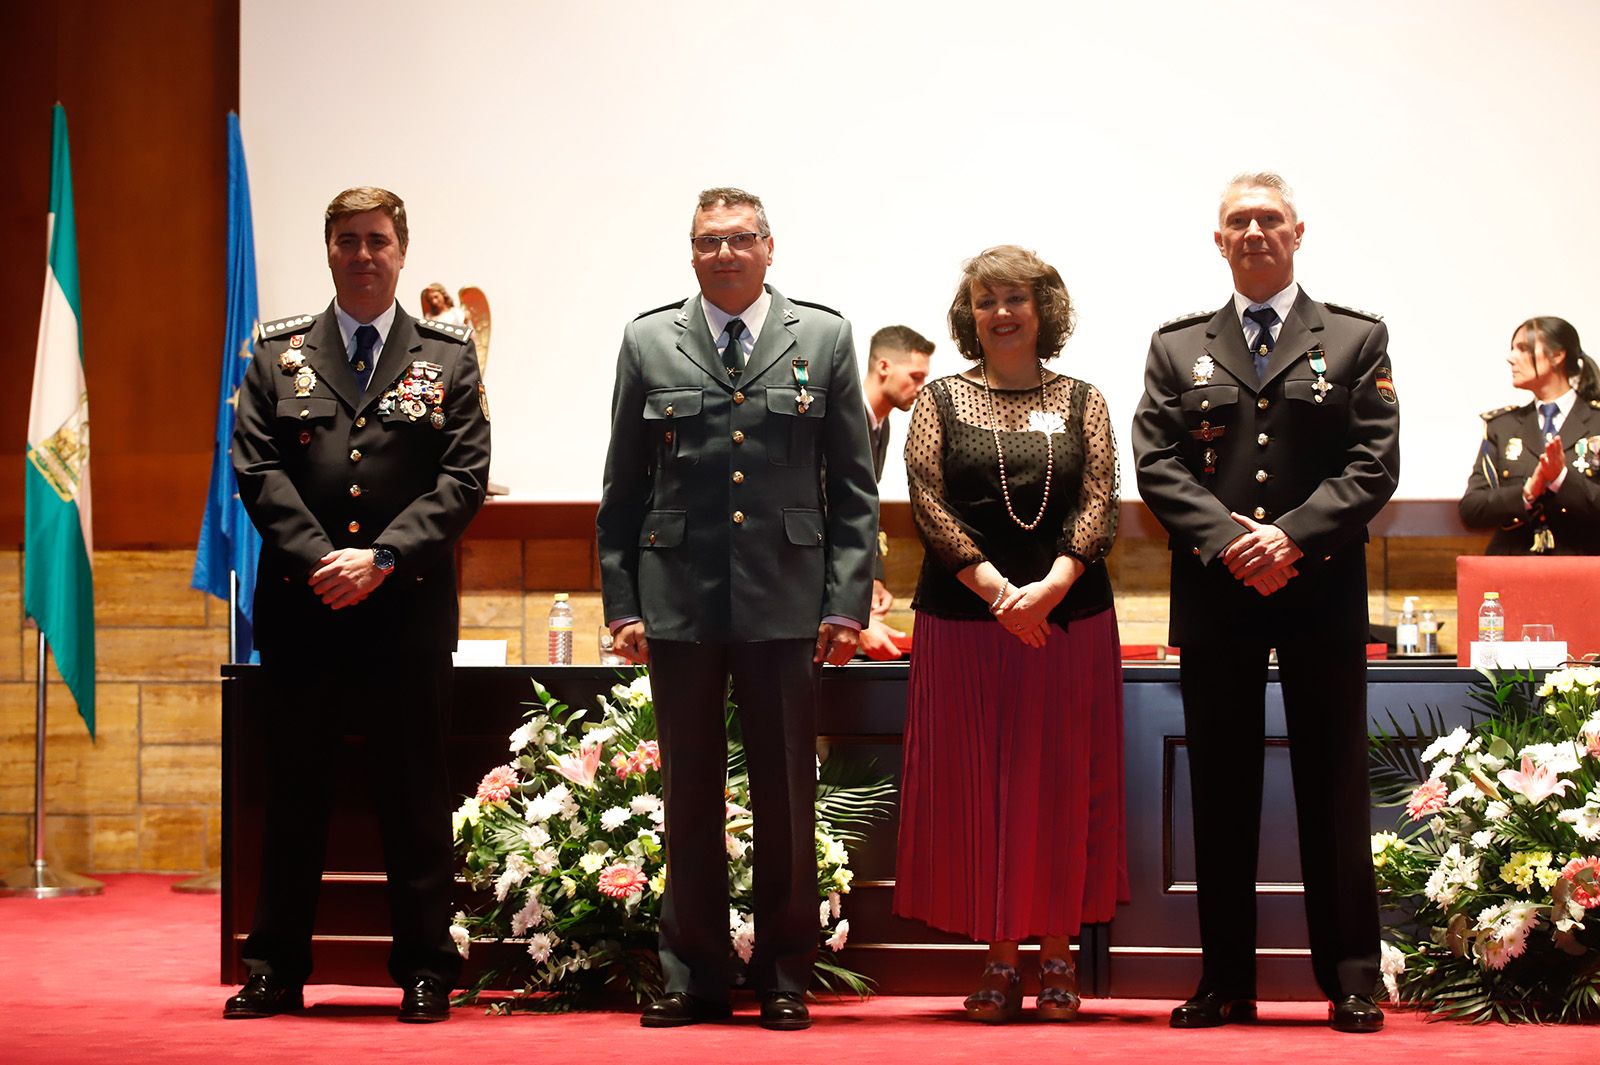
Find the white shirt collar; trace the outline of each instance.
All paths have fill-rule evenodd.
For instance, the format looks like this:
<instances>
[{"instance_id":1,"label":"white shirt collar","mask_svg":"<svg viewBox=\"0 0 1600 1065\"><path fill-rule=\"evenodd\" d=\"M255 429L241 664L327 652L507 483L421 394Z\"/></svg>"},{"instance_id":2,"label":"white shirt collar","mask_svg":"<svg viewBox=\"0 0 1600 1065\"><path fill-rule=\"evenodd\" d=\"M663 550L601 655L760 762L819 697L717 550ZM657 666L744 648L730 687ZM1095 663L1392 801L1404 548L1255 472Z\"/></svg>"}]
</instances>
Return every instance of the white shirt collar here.
<instances>
[{"instance_id":1,"label":"white shirt collar","mask_svg":"<svg viewBox=\"0 0 1600 1065\"><path fill-rule=\"evenodd\" d=\"M743 359L747 360L758 340L771 306L771 291L763 286L761 294L742 312L735 314L727 313L702 296L701 306L712 337L719 350L726 344L725 332L729 321L736 317L741 319L745 329L740 338Z\"/></svg>"},{"instance_id":2,"label":"white shirt collar","mask_svg":"<svg viewBox=\"0 0 1600 1065\"><path fill-rule=\"evenodd\" d=\"M865 402L865 407L870 429L875 431L882 425L886 418L879 418L876 414L870 402ZM863 394L865 399L865 393L863 389Z\"/></svg>"},{"instance_id":3,"label":"white shirt collar","mask_svg":"<svg viewBox=\"0 0 1600 1065\"><path fill-rule=\"evenodd\" d=\"M334 306L336 318L344 345L347 360L354 355L355 349L354 333L361 324L370 324L378 330L379 338L374 350L374 367L376 367L378 354L382 352L389 332L395 319L398 306L397 301L391 303L387 310L369 323L358 322L334 300Z\"/></svg>"},{"instance_id":4,"label":"white shirt collar","mask_svg":"<svg viewBox=\"0 0 1600 1065\"><path fill-rule=\"evenodd\" d=\"M1269 306L1278 314L1278 324L1275 328L1274 341L1278 335L1282 325L1286 320L1299 294L1298 282L1291 281L1288 286L1263 303L1255 303L1236 291L1234 297L1235 311L1243 329L1252 330L1256 327L1254 322L1247 321L1244 317L1246 310L1263 306Z\"/></svg>"}]
</instances>

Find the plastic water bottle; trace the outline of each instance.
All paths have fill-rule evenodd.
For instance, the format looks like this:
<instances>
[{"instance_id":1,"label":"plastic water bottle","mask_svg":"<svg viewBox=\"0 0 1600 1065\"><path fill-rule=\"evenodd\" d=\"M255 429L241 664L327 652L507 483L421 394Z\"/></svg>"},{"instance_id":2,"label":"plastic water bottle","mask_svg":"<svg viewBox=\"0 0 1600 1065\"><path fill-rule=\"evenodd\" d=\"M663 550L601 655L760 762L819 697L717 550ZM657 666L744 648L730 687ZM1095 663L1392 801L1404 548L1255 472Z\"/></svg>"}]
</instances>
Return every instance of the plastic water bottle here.
<instances>
[{"instance_id":1,"label":"plastic water bottle","mask_svg":"<svg viewBox=\"0 0 1600 1065\"><path fill-rule=\"evenodd\" d=\"M573 612L567 593L556 593L548 618L548 664L572 665Z\"/></svg>"},{"instance_id":2,"label":"plastic water bottle","mask_svg":"<svg viewBox=\"0 0 1600 1065\"><path fill-rule=\"evenodd\" d=\"M1398 655L1418 655L1419 634L1418 622L1415 610L1416 602L1415 597L1406 597L1396 630L1396 651Z\"/></svg>"},{"instance_id":3,"label":"plastic water bottle","mask_svg":"<svg viewBox=\"0 0 1600 1065\"><path fill-rule=\"evenodd\" d=\"M1504 610L1500 603L1498 592L1485 592L1482 604L1478 612L1478 642L1503 643L1504 631Z\"/></svg>"}]
</instances>

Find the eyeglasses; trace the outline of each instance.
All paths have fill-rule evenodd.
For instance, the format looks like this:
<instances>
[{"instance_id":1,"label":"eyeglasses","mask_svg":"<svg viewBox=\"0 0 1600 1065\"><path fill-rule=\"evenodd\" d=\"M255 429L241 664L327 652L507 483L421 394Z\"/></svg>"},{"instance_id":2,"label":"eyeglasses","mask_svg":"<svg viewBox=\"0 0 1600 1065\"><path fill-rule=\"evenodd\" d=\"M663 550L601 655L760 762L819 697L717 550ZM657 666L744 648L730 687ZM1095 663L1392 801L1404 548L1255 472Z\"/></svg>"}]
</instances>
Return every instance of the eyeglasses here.
<instances>
[{"instance_id":1,"label":"eyeglasses","mask_svg":"<svg viewBox=\"0 0 1600 1065\"><path fill-rule=\"evenodd\" d=\"M723 236L705 235L691 237L691 245L697 253L708 255L718 254L723 243L727 244L732 251L738 252L747 251L753 248L763 235L755 232L739 232Z\"/></svg>"}]
</instances>

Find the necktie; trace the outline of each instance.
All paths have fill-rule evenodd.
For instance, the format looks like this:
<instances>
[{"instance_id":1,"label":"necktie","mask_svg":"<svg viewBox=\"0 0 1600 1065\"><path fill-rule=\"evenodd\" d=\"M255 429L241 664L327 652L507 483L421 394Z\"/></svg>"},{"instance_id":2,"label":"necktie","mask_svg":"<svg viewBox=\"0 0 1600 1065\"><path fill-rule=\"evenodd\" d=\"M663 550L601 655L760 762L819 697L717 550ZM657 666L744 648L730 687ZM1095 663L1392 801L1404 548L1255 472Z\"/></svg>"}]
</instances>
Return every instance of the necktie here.
<instances>
[{"instance_id":1,"label":"necktie","mask_svg":"<svg viewBox=\"0 0 1600 1065\"><path fill-rule=\"evenodd\" d=\"M1542 431L1546 441L1552 439L1556 434L1555 418L1559 408L1556 402L1539 403L1539 410L1542 416Z\"/></svg>"},{"instance_id":2,"label":"necktie","mask_svg":"<svg viewBox=\"0 0 1600 1065\"><path fill-rule=\"evenodd\" d=\"M356 350L351 363L358 389L364 393L372 373L375 360L373 355L379 336L377 329L371 324L359 326L355 332Z\"/></svg>"},{"instance_id":3,"label":"necktie","mask_svg":"<svg viewBox=\"0 0 1600 1065\"><path fill-rule=\"evenodd\" d=\"M727 371L730 381L736 381L742 370L743 364L740 337L744 331L744 324L740 318L732 318L727 325L728 341L722 353L722 360Z\"/></svg>"},{"instance_id":4,"label":"necktie","mask_svg":"<svg viewBox=\"0 0 1600 1065\"><path fill-rule=\"evenodd\" d=\"M1259 330L1255 345L1251 351L1258 381L1263 380L1266 374L1268 359L1274 345L1271 327L1280 320L1275 310L1269 306L1245 311L1245 317L1258 324Z\"/></svg>"}]
</instances>

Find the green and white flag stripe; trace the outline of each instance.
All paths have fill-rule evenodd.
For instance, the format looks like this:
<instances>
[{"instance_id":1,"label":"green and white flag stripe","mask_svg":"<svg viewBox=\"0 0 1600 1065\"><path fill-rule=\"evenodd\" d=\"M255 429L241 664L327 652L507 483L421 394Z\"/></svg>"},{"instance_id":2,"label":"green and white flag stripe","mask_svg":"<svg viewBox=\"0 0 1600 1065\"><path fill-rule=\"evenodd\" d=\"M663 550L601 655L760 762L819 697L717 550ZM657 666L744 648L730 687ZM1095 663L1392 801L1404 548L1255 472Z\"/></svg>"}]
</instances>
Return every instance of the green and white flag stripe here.
<instances>
[{"instance_id":1,"label":"green and white flag stripe","mask_svg":"<svg viewBox=\"0 0 1600 1065\"><path fill-rule=\"evenodd\" d=\"M39 625L92 736L95 729L95 654L89 456L89 420L80 331L79 277L65 108L58 104L54 108L52 179L48 225L49 249L29 417L25 481L25 611Z\"/></svg>"}]
</instances>

